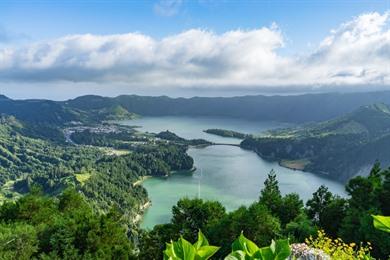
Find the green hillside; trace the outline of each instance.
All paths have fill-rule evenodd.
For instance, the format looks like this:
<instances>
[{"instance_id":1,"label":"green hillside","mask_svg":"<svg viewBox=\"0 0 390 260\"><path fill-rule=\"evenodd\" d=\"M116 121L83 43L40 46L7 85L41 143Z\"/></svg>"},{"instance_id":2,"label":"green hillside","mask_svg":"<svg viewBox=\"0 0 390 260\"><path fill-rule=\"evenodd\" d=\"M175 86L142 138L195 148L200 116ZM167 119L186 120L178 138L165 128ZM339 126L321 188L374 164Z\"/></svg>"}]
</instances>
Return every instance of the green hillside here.
<instances>
[{"instance_id":1,"label":"green hillside","mask_svg":"<svg viewBox=\"0 0 390 260\"><path fill-rule=\"evenodd\" d=\"M139 220L139 214L143 212L144 204L148 202L147 192L141 185L132 185L145 176L164 176L169 175L171 171L189 169L193 168L193 159L186 154L186 146L152 143L139 147L135 146L132 151L128 150L124 153L110 152L113 148L84 145L77 146L60 144L39 138L33 138L24 133L29 130L23 122L11 116L0 116L0 201L9 200L14 200L28 192L37 185L42 188L44 193L53 196L60 194L65 189L70 186L79 191L97 212L108 212L114 205L118 207L129 225L137 224ZM123 140L113 137L118 144ZM128 145L128 149L132 146Z\"/></svg>"},{"instance_id":2,"label":"green hillside","mask_svg":"<svg viewBox=\"0 0 390 260\"><path fill-rule=\"evenodd\" d=\"M377 159L386 165L390 163L389 150L387 144L390 137L390 116L389 107L383 104L375 104L361 107L355 111L346 115L332 120L306 125L301 127L271 131L263 133L260 136L250 137L244 140L241 145L244 148L254 150L261 156L270 160L274 160L278 161L285 166L328 175L333 178L345 181L361 170L364 166L372 165Z\"/></svg>"}]
</instances>

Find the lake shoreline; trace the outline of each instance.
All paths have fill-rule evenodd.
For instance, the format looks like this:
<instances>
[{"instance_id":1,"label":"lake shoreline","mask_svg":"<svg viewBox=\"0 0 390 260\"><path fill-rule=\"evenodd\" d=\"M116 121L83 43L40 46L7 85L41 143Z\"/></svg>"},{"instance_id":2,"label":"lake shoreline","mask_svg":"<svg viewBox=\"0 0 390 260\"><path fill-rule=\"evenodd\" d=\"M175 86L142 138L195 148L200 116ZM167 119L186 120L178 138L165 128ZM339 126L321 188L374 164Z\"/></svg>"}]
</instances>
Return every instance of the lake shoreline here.
<instances>
[{"instance_id":1,"label":"lake shoreline","mask_svg":"<svg viewBox=\"0 0 390 260\"><path fill-rule=\"evenodd\" d=\"M148 179L154 177L150 175L145 175L147 176L143 176L133 183L132 184L133 187L140 185L142 185L144 181Z\"/></svg>"},{"instance_id":2,"label":"lake shoreline","mask_svg":"<svg viewBox=\"0 0 390 260\"><path fill-rule=\"evenodd\" d=\"M240 146L240 140L204 133L203 129L214 128L230 129L247 133L254 133L284 126L283 124L262 122L244 122L240 120L211 119L207 118L147 117L132 121L131 124L142 125L141 132L158 133L168 130L185 139L204 139L214 144L189 146L187 152L194 160L194 168L184 171L173 171L167 176L158 176L136 181L137 186L141 184L147 191L151 203L143 213L141 227L146 228L152 228L157 224L168 223L172 217L171 207L176 205L178 200L184 197L191 198L200 198L204 200L219 200L229 212L240 207L249 205L258 199L258 195L269 172L273 169L277 174L282 194L294 192L299 193L301 199L307 201L321 184L327 185L331 191L342 196L345 194L343 186L322 176L285 167L290 165L281 165L276 161L270 161L260 156L254 151ZM228 143L232 145L212 145Z\"/></svg>"}]
</instances>

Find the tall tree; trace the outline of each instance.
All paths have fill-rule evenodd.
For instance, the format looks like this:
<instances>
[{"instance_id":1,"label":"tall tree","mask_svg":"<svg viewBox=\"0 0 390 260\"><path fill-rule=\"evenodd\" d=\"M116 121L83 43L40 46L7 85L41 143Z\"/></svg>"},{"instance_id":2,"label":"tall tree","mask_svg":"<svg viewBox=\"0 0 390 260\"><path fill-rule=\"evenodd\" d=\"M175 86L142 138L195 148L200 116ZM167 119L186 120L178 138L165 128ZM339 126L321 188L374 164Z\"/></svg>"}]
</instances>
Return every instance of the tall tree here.
<instances>
[{"instance_id":1,"label":"tall tree","mask_svg":"<svg viewBox=\"0 0 390 260\"><path fill-rule=\"evenodd\" d=\"M264 183L264 188L261 190L259 199L259 203L266 206L273 214L278 214L278 211L280 206L282 202L282 198L281 193L279 189L278 182L276 178L276 174L274 170L271 170L267 178Z\"/></svg>"},{"instance_id":2,"label":"tall tree","mask_svg":"<svg viewBox=\"0 0 390 260\"><path fill-rule=\"evenodd\" d=\"M212 201L204 201L201 199L191 199L185 198L179 200L175 206L173 206L172 211L173 215L171 221L174 226L178 228L179 233L192 242L196 241L199 229L206 230L206 226L212 223L220 220L225 214L225 209L220 202Z\"/></svg>"},{"instance_id":3,"label":"tall tree","mask_svg":"<svg viewBox=\"0 0 390 260\"><path fill-rule=\"evenodd\" d=\"M317 224L319 224L320 220L325 208L331 201L333 196L326 186L322 185L321 185L316 192L313 193L313 195L312 199L308 200L306 204L306 211L308 216Z\"/></svg>"}]
</instances>

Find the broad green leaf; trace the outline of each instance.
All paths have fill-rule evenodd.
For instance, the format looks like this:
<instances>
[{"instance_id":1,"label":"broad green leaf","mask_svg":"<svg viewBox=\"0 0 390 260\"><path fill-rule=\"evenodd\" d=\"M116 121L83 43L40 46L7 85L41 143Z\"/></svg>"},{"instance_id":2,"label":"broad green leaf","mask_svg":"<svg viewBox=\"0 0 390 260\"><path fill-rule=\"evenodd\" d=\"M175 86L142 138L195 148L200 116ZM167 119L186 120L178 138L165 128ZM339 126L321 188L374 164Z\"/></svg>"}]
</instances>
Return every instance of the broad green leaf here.
<instances>
[{"instance_id":1,"label":"broad green leaf","mask_svg":"<svg viewBox=\"0 0 390 260\"><path fill-rule=\"evenodd\" d=\"M275 253L276 249L276 245L274 240L272 238L271 245L269 247L272 252Z\"/></svg>"},{"instance_id":2,"label":"broad green leaf","mask_svg":"<svg viewBox=\"0 0 390 260\"><path fill-rule=\"evenodd\" d=\"M259 249L260 255L261 255L261 259L268 260L273 260L275 257L275 255L273 251L269 245L268 247L264 247Z\"/></svg>"},{"instance_id":3,"label":"broad green leaf","mask_svg":"<svg viewBox=\"0 0 390 260\"><path fill-rule=\"evenodd\" d=\"M164 260L172 259L176 256L173 248L173 243L166 243L166 250L164 250L163 255Z\"/></svg>"},{"instance_id":4,"label":"broad green leaf","mask_svg":"<svg viewBox=\"0 0 390 260\"><path fill-rule=\"evenodd\" d=\"M258 259L262 260L266 258L263 257L262 251L261 253L261 249L259 249L259 250L255 252L252 256L253 259Z\"/></svg>"},{"instance_id":5,"label":"broad green leaf","mask_svg":"<svg viewBox=\"0 0 390 260\"><path fill-rule=\"evenodd\" d=\"M388 233L390 233L390 217L388 216L372 215L373 219L373 223L375 228L379 230L384 231Z\"/></svg>"},{"instance_id":6,"label":"broad green leaf","mask_svg":"<svg viewBox=\"0 0 390 260\"><path fill-rule=\"evenodd\" d=\"M246 252L247 250L246 246L245 245L245 238L242 233L241 234L232 244L232 250L235 251L241 251L239 250Z\"/></svg>"},{"instance_id":7,"label":"broad green leaf","mask_svg":"<svg viewBox=\"0 0 390 260\"><path fill-rule=\"evenodd\" d=\"M182 240L180 240L176 242L172 242L172 250L175 257L182 258L184 257L183 247L181 241Z\"/></svg>"},{"instance_id":8,"label":"broad green leaf","mask_svg":"<svg viewBox=\"0 0 390 260\"><path fill-rule=\"evenodd\" d=\"M238 250L239 251L235 251L231 253L226 257L225 256L224 260L244 260L246 259L246 255L244 251Z\"/></svg>"},{"instance_id":9,"label":"broad green leaf","mask_svg":"<svg viewBox=\"0 0 390 260\"><path fill-rule=\"evenodd\" d=\"M167 249L163 251L163 259L166 260L170 260L171 258L169 253Z\"/></svg>"},{"instance_id":10,"label":"broad green leaf","mask_svg":"<svg viewBox=\"0 0 390 260\"><path fill-rule=\"evenodd\" d=\"M198 240L194 245L196 249L199 249L204 246L208 246L209 244L207 239L201 231L202 230L199 230L198 235Z\"/></svg>"},{"instance_id":11,"label":"broad green leaf","mask_svg":"<svg viewBox=\"0 0 390 260\"><path fill-rule=\"evenodd\" d=\"M275 256L275 260L285 260L291 254L291 250L289 245L289 241L286 239L284 240L277 240L275 243L275 250L274 252Z\"/></svg>"},{"instance_id":12,"label":"broad green leaf","mask_svg":"<svg viewBox=\"0 0 390 260\"><path fill-rule=\"evenodd\" d=\"M241 233L238 239L237 239L233 242L232 247L233 251L237 251L239 250L243 251L247 254L251 256L256 252L259 250L259 249L255 243L248 239Z\"/></svg>"},{"instance_id":13,"label":"broad green leaf","mask_svg":"<svg viewBox=\"0 0 390 260\"><path fill-rule=\"evenodd\" d=\"M259 249L259 248L255 243L248 239L246 239L246 245L250 254L253 255L260 250Z\"/></svg>"},{"instance_id":14,"label":"broad green leaf","mask_svg":"<svg viewBox=\"0 0 390 260\"><path fill-rule=\"evenodd\" d=\"M204 246L199 249L198 248L197 252L196 252L199 257L199 259L197 256L197 259L205 260L210 258L213 255L219 250L219 247L213 246Z\"/></svg>"},{"instance_id":15,"label":"broad green leaf","mask_svg":"<svg viewBox=\"0 0 390 260\"><path fill-rule=\"evenodd\" d=\"M183 238L181 236L180 240L183 252L183 260L193 260L195 259L196 251L195 247L189 242Z\"/></svg>"}]
</instances>

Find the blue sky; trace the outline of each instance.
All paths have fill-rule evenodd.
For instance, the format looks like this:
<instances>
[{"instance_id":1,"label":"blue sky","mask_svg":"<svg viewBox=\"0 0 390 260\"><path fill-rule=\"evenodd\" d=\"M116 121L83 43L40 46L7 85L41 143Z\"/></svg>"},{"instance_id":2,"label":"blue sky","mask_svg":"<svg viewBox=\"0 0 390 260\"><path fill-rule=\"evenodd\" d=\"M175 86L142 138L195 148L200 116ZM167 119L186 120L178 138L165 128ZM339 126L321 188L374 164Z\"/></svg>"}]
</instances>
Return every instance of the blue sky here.
<instances>
[{"instance_id":1,"label":"blue sky","mask_svg":"<svg viewBox=\"0 0 390 260\"><path fill-rule=\"evenodd\" d=\"M134 32L140 32L155 37L160 38L194 28L208 29L220 33L235 29L251 29L271 25L274 21L281 28L288 39L288 52L303 51L308 45L320 42L330 31L341 23L361 14L374 11L383 12L389 9L390 1L380 1L370 0L364 1L344 0L310 0L306 1L296 0L277 1L217 0L186 0L178 1L178 8L174 14L167 16L158 13L154 7L162 1L134 0L82 0L78 1L74 0L34 1L2 0L0 4L0 26L16 35L26 36L25 40L35 40L48 39L70 34L112 34Z\"/></svg>"},{"instance_id":2,"label":"blue sky","mask_svg":"<svg viewBox=\"0 0 390 260\"><path fill-rule=\"evenodd\" d=\"M219 44L227 42L226 48L238 43L223 36L228 32L250 32L264 28L270 31L241 36L240 43L245 39L253 36L252 42L269 37L272 43L266 42L264 47L245 53L245 46L249 46L247 41L243 46L243 53L239 53L235 50L224 55L248 56L248 65L259 65L259 70L264 71L260 64L250 60L252 56L261 58L263 54L267 56L280 55L279 63L285 64L296 58L300 61L309 57L318 57L329 50L319 50L327 37L334 37L332 44L338 43L336 36L344 34L343 24L355 21L356 27L362 24L355 20L365 14L380 14L367 22L364 30L371 30L367 24L375 21L388 14L390 7L390 0L378 1L335 1L331 0L289 1L179 0L137 1L133 0L67 1L13 1L1 0L0 5L0 57L3 48L3 56L8 58L12 64L2 74L0 69L0 86L5 92L18 97L14 86L12 91L3 89L16 83L25 84L24 89L42 83L63 86L69 81L69 88L79 81L81 85L101 84L120 85L120 91L131 92L144 87L149 80L131 79L131 84L117 73L119 64L107 74L116 76L98 80L94 77L84 79L79 77L71 78L74 69L65 76L44 80L41 66L37 72L21 68L15 60L23 60L27 57L6 56L4 49L14 48L14 53L32 51L30 45L47 42L56 46L53 41L58 45L58 39L74 35L124 35L130 33L137 33L153 40L158 50L168 37L177 37L181 43L185 37L194 37L194 45L179 46L196 52L198 38L209 37L206 44L217 39L212 50L206 49L207 53L214 53ZM236 75L212 74L205 76L205 81L188 83L185 73L179 75L183 78L179 83L172 78L163 78L164 84L154 84L165 71L159 70L148 74L153 84L161 87L150 90L160 92L168 85L177 85L178 89L189 85L193 90L203 85L213 85L217 81L221 90L236 88L237 82L230 83L229 79L238 77ZM340 90L346 85L361 85L362 81L349 79L344 85L343 81L315 80L320 73L310 80L303 80L296 75L289 85L265 71L264 75L271 77L267 81L251 80L244 86L253 90L255 86L282 85L281 90L291 85L306 85L296 91L305 91L315 85L332 85L331 90L337 85L341 85ZM327 63L328 75L340 75L351 74L362 75L375 69L374 64L368 68L356 69L356 64L351 65L348 71L336 70L336 65ZM388 30L388 17L379 25L383 38ZM387 89L387 76L381 74L379 82L373 83ZM120 63L120 69L134 70L134 60L125 64ZM55 62L45 67L52 75L54 69L62 66ZM68 51L65 56L74 55L87 55L79 50ZM151 67L149 60L147 64L143 61L142 69L156 68L155 59ZM190 61L186 60L186 65L196 59L204 60L204 56L191 56ZM89 41L98 41L94 39L87 40L85 38L73 40L89 45ZM206 62L220 65L225 59L216 59ZM180 34L193 30L199 30L204 33L193 33L189 36ZM174 65L179 64L171 61L177 54L165 59ZM210 69L203 64L196 63L199 69ZM134 40L132 38L120 39L121 43ZM117 40L109 40L111 45L118 45ZM239 65L233 63L232 66L240 66L247 61L243 60ZM114 86L111 93L120 93ZM333 28L340 33L334 35ZM110 89L105 89L104 93L110 93ZM386 44L381 50L389 48ZM271 90L278 92L277 87ZM56 87L62 90L66 87Z\"/></svg>"}]
</instances>

